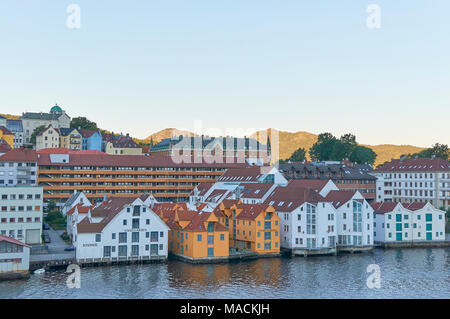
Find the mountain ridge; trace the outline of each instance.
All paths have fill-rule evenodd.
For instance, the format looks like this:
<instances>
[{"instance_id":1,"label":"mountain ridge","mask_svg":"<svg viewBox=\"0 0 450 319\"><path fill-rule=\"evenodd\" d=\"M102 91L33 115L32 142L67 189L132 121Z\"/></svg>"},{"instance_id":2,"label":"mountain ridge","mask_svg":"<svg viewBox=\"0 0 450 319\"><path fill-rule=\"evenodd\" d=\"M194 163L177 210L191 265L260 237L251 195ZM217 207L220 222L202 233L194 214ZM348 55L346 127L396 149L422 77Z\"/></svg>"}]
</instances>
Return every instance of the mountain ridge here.
<instances>
[{"instance_id":1,"label":"mountain ridge","mask_svg":"<svg viewBox=\"0 0 450 319\"><path fill-rule=\"evenodd\" d=\"M282 131L272 128L265 129L256 132L249 136L259 140L260 142L265 144L267 140L267 136L271 137L272 130L278 133L280 146L279 149L279 155L280 159L288 159L294 151L300 148L304 148L308 151L317 140L318 138L318 134L302 131L292 132ZM359 144L372 149L377 155L377 157L374 166L381 164L394 158L398 158L402 155L419 152L427 148L410 145L380 144L373 145L365 144ZM176 128L166 128L166 129L156 132L150 135L145 139L140 141L145 143L149 143L151 138L155 144L165 138L170 138L171 136L188 135L193 137L194 133L188 131L175 129Z\"/></svg>"}]
</instances>

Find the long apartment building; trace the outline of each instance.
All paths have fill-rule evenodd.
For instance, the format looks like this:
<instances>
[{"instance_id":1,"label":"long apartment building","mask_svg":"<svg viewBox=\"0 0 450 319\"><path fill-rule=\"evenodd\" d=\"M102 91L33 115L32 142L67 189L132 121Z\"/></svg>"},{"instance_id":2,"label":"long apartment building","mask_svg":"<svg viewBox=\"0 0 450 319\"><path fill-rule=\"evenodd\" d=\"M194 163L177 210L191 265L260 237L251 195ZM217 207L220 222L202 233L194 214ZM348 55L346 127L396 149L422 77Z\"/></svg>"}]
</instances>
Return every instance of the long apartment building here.
<instances>
[{"instance_id":1,"label":"long apartment building","mask_svg":"<svg viewBox=\"0 0 450 319\"><path fill-rule=\"evenodd\" d=\"M403 157L387 163L372 173L377 179L376 191L377 201L405 202L408 203L417 202L422 203L429 202L436 207L450 207L450 163L440 158L418 158L408 159Z\"/></svg>"},{"instance_id":2,"label":"long apartment building","mask_svg":"<svg viewBox=\"0 0 450 319\"><path fill-rule=\"evenodd\" d=\"M44 201L52 200L61 205L77 190L84 192L88 198L94 202L100 201L106 196L132 197L145 192L151 192L156 199L163 201L172 201L176 202L187 201L191 192L198 183L205 182L215 182L227 168L248 166L247 164L237 163L175 163L170 156L123 155L93 154L82 151L62 154L38 153L38 184L44 188Z\"/></svg>"},{"instance_id":3,"label":"long apartment building","mask_svg":"<svg viewBox=\"0 0 450 319\"><path fill-rule=\"evenodd\" d=\"M370 174L373 170L371 166L366 164L354 164L346 162L337 162L331 161L329 162L321 162L301 163L297 162L280 164L280 170L286 178L290 180L297 179L315 179L332 180L340 190L357 191L361 193L367 201L371 202L376 200L376 177Z\"/></svg>"}]
</instances>

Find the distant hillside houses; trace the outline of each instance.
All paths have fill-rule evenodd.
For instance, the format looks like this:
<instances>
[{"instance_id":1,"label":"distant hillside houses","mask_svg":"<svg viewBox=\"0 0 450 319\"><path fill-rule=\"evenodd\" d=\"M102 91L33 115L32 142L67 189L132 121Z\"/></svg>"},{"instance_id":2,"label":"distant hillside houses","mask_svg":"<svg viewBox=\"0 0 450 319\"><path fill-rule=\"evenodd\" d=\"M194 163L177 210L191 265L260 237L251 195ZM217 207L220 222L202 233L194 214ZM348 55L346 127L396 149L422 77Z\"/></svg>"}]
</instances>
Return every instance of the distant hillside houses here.
<instances>
[{"instance_id":1,"label":"distant hillside houses","mask_svg":"<svg viewBox=\"0 0 450 319\"><path fill-rule=\"evenodd\" d=\"M52 107L48 113L39 112L29 112L23 113L20 119L22 122L24 144L31 146L31 137L35 129L41 126L47 127L51 126L55 129L64 128L69 128L71 119L61 107L56 104L56 105Z\"/></svg>"}]
</instances>

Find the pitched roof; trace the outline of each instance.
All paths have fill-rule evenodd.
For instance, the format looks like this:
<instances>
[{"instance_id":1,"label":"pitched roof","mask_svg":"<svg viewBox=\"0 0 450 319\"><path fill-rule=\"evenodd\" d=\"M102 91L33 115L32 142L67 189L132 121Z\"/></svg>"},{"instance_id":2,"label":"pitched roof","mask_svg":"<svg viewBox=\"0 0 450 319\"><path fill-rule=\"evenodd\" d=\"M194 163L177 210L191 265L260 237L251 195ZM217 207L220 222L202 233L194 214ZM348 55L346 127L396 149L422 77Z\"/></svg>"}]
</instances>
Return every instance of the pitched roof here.
<instances>
[{"instance_id":1,"label":"pitched roof","mask_svg":"<svg viewBox=\"0 0 450 319\"><path fill-rule=\"evenodd\" d=\"M38 157L36 151L31 149L20 148L16 148L11 150L7 153L1 156L0 157L0 161L3 162L36 162L38 161Z\"/></svg>"},{"instance_id":2,"label":"pitched roof","mask_svg":"<svg viewBox=\"0 0 450 319\"><path fill-rule=\"evenodd\" d=\"M98 131L96 130L85 129L81 129L80 132L83 138L89 138L96 133L98 133ZM100 134L99 134L100 136L102 135Z\"/></svg>"},{"instance_id":3,"label":"pitched roof","mask_svg":"<svg viewBox=\"0 0 450 319\"><path fill-rule=\"evenodd\" d=\"M121 212L125 205L131 204L133 202L138 198L136 197L110 197L99 206L93 209L91 212L92 217L104 217L100 222L96 223L91 223L86 217L77 225L77 229L78 233L90 233L101 232L116 215Z\"/></svg>"},{"instance_id":4,"label":"pitched roof","mask_svg":"<svg viewBox=\"0 0 450 319\"><path fill-rule=\"evenodd\" d=\"M242 187L241 196L243 198L249 198L260 199L272 188L274 184L270 183L240 183L242 184L238 185Z\"/></svg>"},{"instance_id":5,"label":"pitched roof","mask_svg":"<svg viewBox=\"0 0 450 319\"><path fill-rule=\"evenodd\" d=\"M18 245L30 248L32 247L28 245L15 239L14 238L2 235L0 235L0 242L4 241L7 242Z\"/></svg>"},{"instance_id":6,"label":"pitched roof","mask_svg":"<svg viewBox=\"0 0 450 319\"><path fill-rule=\"evenodd\" d=\"M334 207L337 208L341 207L343 205L353 198L354 194L355 195L356 191L338 190L331 190L326 196L324 201L331 202Z\"/></svg>"},{"instance_id":7,"label":"pitched roof","mask_svg":"<svg viewBox=\"0 0 450 319\"><path fill-rule=\"evenodd\" d=\"M248 167L236 168L231 168L226 171L221 177L219 177L218 181L241 182L256 182L267 172L267 168L262 167L258 166L246 166Z\"/></svg>"},{"instance_id":8,"label":"pitched roof","mask_svg":"<svg viewBox=\"0 0 450 319\"><path fill-rule=\"evenodd\" d=\"M392 212L397 206L400 203L394 202L374 202L370 204L374 210L374 213L379 214L383 214Z\"/></svg>"},{"instance_id":9,"label":"pitched roof","mask_svg":"<svg viewBox=\"0 0 450 319\"><path fill-rule=\"evenodd\" d=\"M69 135L74 131L78 132L79 131L74 128L59 128L59 132L61 136L67 136Z\"/></svg>"},{"instance_id":10,"label":"pitched roof","mask_svg":"<svg viewBox=\"0 0 450 319\"><path fill-rule=\"evenodd\" d=\"M190 163L175 163L171 156L155 156L133 155L111 155L103 153L96 154L86 153L86 151L69 152L70 156L68 163L57 163L58 166L108 166L131 167L197 167L220 168L238 167L246 164L234 163L209 163L205 162L197 163L194 162ZM39 165L53 165L50 159L50 154L41 154L39 160Z\"/></svg>"},{"instance_id":11,"label":"pitched roof","mask_svg":"<svg viewBox=\"0 0 450 319\"><path fill-rule=\"evenodd\" d=\"M241 209L243 210L235 217L238 219L252 220L256 219L259 215L267 210L271 205L265 204L238 204L236 208Z\"/></svg>"},{"instance_id":12,"label":"pitched roof","mask_svg":"<svg viewBox=\"0 0 450 319\"><path fill-rule=\"evenodd\" d=\"M6 141L5 139L1 138L0 141L0 153L5 153L9 152L12 148L11 147Z\"/></svg>"},{"instance_id":13,"label":"pitched roof","mask_svg":"<svg viewBox=\"0 0 450 319\"><path fill-rule=\"evenodd\" d=\"M47 113L25 112L21 117L21 119L41 120L47 120L49 121L53 120L57 120L61 115L62 117L63 113Z\"/></svg>"},{"instance_id":14,"label":"pitched roof","mask_svg":"<svg viewBox=\"0 0 450 319\"><path fill-rule=\"evenodd\" d=\"M51 124L49 125L38 133L37 136L41 136L47 131L51 128L53 128L59 135L59 130L55 128L54 129L53 127Z\"/></svg>"},{"instance_id":15,"label":"pitched roof","mask_svg":"<svg viewBox=\"0 0 450 319\"><path fill-rule=\"evenodd\" d=\"M0 126L0 132L1 130L3 134L8 135L14 135L13 133L4 126Z\"/></svg>"},{"instance_id":16,"label":"pitched roof","mask_svg":"<svg viewBox=\"0 0 450 319\"><path fill-rule=\"evenodd\" d=\"M446 171L450 171L450 163L440 158L436 157L437 158L421 158L399 159L395 159L376 170L376 172L407 172L411 171L416 172L427 172Z\"/></svg>"},{"instance_id":17,"label":"pitched roof","mask_svg":"<svg viewBox=\"0 0 450 319\"><path fill-rule=\"evenodd\" d=\"M201 196L205 195L210 188L215 184L213 183L201 182L203 183L199 183L196 187L199 192L199 196Z\"/></svg>"},{"instance_id":18,"label":"pitched roof","mask_svg":"<svg viewBox=\"0 0 450 319\"><path fill-rule=\"evenodd\" d=\"M294 179L296 180L292 180L289 182L289 186L294 187L300 187L307 188L320 191L321 190L322 190L329 181L331 179Z\"/></svg>"},{"instance_id":19,"label":"pitched roof","mask_svg":"<svg viewBox=\"0 0 450 319\"><path fill-rule=\"evenodd\" d=\"M67 154L86 155L105 155L106 153L96 150L75 150L59 147L61 148L46 148L35 151L39 154Z\"/></svg>"},{"instance_id":20,"label":"pitched roof","mask_svg":"<svg viewBox=\"0 0 450 319\"><path fill-rule=\"evenodd\" d=\"M291 212L300 206L307 202L311 204L317 204L320 200L320 202L324 202L324 198L314 190L307 188L295 186L288 186L284 187L277 187L267 198L264 203L267 204L272 205L276 211Z\"/></svg>"},{"instance_id":21,"label":"pitched roof","mask_svg":"<svg viewBox=\"0 0 450 319\"><path fill-rule=\"evenodd\" d=\"M201 212L197 213L197 211L192 217L191 221L183 230L189 231L193 231L200 232L208 230L206 229L205 224L210 216L211 216L212 212ZM215 230L218 231L226 231L229 229L219 223L215 222Z\"/></svg>"},{"instance_id":22,"label":"pitched roof","mask_svg":"<svg viewBox=\"0 0 450 319\"><path fill-rule=\"evenodd\" d=\"M427 203L423 202L424 203L417 202L413 202L411 203L402 203L403 207L404 207L409 210L416 211L414 210L419 210L426 206Z\"/></svg>"}]
</instances>

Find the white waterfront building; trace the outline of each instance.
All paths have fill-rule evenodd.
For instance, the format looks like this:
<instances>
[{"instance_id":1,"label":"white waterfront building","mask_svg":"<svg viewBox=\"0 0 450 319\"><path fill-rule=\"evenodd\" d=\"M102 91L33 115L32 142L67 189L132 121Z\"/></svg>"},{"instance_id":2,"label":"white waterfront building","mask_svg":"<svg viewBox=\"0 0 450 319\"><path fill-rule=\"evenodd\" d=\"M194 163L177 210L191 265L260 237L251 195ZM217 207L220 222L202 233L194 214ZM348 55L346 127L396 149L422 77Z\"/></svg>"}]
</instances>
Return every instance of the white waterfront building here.
<instances>
[{"instance_id":1,"label":"white waterfront building","mask_svg":"<svg viewBox=\"0 0 450 319\"><path fill-rule=\"evenodd\" d=\"M384 243L405 243L439 241L445 241L445 212L434 207L429 203L408 203L384 202L374 202L372 205L375 217L374 222L374 228L375 242Z\"/></svg>"},{"instance_id":2,"label":"white waterfront building","mask_svg":"<svg viewBox=\"0 0 450 319\"><path fill-rule=\"evenodd\" d=\"M112 197L107 199L99 206L89 211L86 217L74 226L73 233L73 242L76 249L76 258L78 262L99 262L112 261L135 260L166 259L168 255L168 226L151 209L141 198Z\"/></svg>"},{"instance_id":3,"label":"white waterfront building","mask_svg":"<svg viewBox=\"0 0 450 319\"><path fill-rule=\"evenodd\" d=\"M361 193L358 191L331 190L324 199L331 202L336 209L337 223L337 234L338 238L337 243L338 248L342 251L347 249L354 250L372 249L374 244L373 225L373 209Z\"/></svg>"},{"instance_id":4,"label":"white waterfront building","mask_svg":"<svg viewBox=\"0 0 450 319\"><path fill-rule=\"evenodd\" d=\"M282 248L291 249L294 254L322 254L335 253L339 250L369 250L373 248L373 209L359 191L349 191L341 190L330 180L293 180L285 187L278 187L266 198L265 203L274 207L281 220L281 232L280 243Z\"/></svg>"},{"instance_id":5,"label":"white waterfront building","mask_svg":"<svg viewBox=\"0 0 450 319\"><path fill-rule=\"evenodd\" d=\"M42 213L43 199L43 188L35 186L15 186L11 187L0 187L0 235L12 237L27 244L41 244L43 211Z\"/></svg>"},{"instance_id":6,"label":"white waterfront building","mask_svg":"<svg viewBox=\"0 0 450 319\"><path fill-rule=\"evenodd\" d=\"M0 279L9 279L20 278L28 275L29 271L29 267L30 251L31 247L11 237L0 235Z\"/></svg>"}]
</instances>

